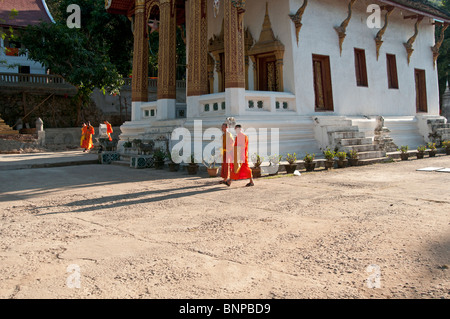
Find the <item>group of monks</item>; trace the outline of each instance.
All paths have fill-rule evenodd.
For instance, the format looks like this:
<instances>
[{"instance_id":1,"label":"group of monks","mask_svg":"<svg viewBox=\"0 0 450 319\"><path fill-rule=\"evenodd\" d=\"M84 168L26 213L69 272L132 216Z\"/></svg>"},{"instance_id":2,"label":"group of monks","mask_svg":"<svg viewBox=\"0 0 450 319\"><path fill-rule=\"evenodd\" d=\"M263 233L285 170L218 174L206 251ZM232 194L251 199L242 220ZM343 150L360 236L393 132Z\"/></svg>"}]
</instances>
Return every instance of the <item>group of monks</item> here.
<instances>
[{"instance_id":1,"label":"group of monks","mask_svg":"<svg viewBox=\"0 0 450 319\"><path fill-rule=\"evenodd\" d=\"M248 147L249 141L248 136L242 133L242 125L236 125L235 128L236 136L234 137L228 130L228 124L224 123L222 126L223 137L222 144L222 169L221 176L223 180L219 182L231 187L231 180L243 180L248 179L251 181L245 186L248 187L254 186L252 171L249 166L248 159Z\"/></svg>"},{"instance_id":2,"label":"group of monks","mask_svg":"<svg viewBox=\"0 0 450 319\"><path fill-rule=\"evenodd\" d=\"M83 150L84 148L83 152L89 152L93 147L93 139L92 137L95 133L94 127L92 126L90 122L87 123L89 124L83 123L81 131L82 131L80 145ZM112 141L112 139L111 135L113 132L112 125L107 121L103 122L106 124L107 130L107 135L109 140Z\"/></svg>"}]
</instances>

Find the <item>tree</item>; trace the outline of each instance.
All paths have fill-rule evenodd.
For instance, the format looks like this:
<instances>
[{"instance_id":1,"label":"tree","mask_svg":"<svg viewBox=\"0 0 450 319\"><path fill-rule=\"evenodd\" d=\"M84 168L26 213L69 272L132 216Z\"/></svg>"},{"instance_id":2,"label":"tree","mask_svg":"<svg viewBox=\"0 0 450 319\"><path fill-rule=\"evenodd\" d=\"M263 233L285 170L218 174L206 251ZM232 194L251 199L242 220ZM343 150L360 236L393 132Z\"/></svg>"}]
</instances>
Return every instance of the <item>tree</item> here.
<instances>
[{"instance_id":1,"label":"tree","mask_svg":"<svg viewBox=\"0 0 450 319\"><path fill-rule=\"evenodd\" d=\"M450 61L450 28L448 28L445 33L445 38L440 50L440 54L437 62L438 66L439 89L441 96L444 92L446 87L447 80L449 79ZM441 4L441 8L442 8L448 12L450 12L450 0L443 0ZM443 27L436 27L436 38L438 39L440 35L441 29Z\"/></svg>"},{"instance_id":2,"label":"tree","mask_svg":"<svg viewBox=\"0 0 450 319\"><path fill-rule=\"evenodd\" d=\"M21 41L27 49L29 59L39 62L49 68L51 73L60 75L69 83L75 86L79 90L76 96L78 108L77 123L80 124L84 120L83 106L89 103L90 96L96 87L104 92L118 93L123 82L123 76L127 76L131 69L131 56L132 40L131 25L126 17L108 14L104 8L104 1L82 0L59 0L52 3L53 10L58 9L55 15L55 23L44 23L34 26L28 26L21 34ZM69 28L66 23L66 19L71 14L66 11L68 4L78 4L81 9L81 28Z\"/></svg>"}]
</instances>

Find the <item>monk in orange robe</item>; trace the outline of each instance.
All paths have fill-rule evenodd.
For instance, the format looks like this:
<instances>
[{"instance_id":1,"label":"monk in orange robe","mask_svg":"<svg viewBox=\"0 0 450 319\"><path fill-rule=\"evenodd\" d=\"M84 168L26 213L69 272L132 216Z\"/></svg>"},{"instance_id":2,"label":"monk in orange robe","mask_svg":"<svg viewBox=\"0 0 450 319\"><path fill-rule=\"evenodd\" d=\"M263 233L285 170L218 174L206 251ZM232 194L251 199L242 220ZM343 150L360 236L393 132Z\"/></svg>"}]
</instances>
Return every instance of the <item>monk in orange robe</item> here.
<instances>
[{"instance_id":1,"label":"monk in orange robe","mask_svg":"<svg viewBox=\"0 0 450 319\"><path fill-rule=\"evenodd\" d=\"M222 126L222 133L223 131L222 140L222 160L221 177L224 179L219 183L226 184L230 178L230 172L231 164L233 161L233 153L234 141L233 137L231 133L227 131L229 125L225 123Z\"/></svg>"},{"instance_id":2,"label":"monk in orange robe","mask_svg":"<svg viewBox=\"0 0 450 319\"><path fill-rule=\"evenodd\" d=\"M239 180L250 179L250 182L245 186L248 187L254 186L252 172L249 166L248 161L248 147L249 141L248 136L241 132L242 128L241 125L236 125L235 129L236 133L234 148L234 161L231 167L231 178L233 180ZM231 184L231 179L227 183L229 187Z\"/></svg>"},{"instance_id":3,"label":"monk in orange robe","mask_svg":"<svg viewBox=\"0 0 450 319\"><path fill-rule=\"evenodd\" d=\"M109 139L109 141L112 141L112 139L111 135L113 132L112 126L108 121L104 121L104 124L106 124L107 130L107 135Z\"/></svg>"},{"instance_id":4,"label":"monk in orange robe","mask_svg":"<svg viewBox=\"0 0 450 319\"><path fill-rule=\"evenodd\" d=\"M84 122L83 124L82 131L81 143L80 143L82 148L84 148L84 151L82 152L86 152L93 148L93 142L92 135L96 134L94 129L89 122L87 126Z\"/></svg>"}]
</instances>

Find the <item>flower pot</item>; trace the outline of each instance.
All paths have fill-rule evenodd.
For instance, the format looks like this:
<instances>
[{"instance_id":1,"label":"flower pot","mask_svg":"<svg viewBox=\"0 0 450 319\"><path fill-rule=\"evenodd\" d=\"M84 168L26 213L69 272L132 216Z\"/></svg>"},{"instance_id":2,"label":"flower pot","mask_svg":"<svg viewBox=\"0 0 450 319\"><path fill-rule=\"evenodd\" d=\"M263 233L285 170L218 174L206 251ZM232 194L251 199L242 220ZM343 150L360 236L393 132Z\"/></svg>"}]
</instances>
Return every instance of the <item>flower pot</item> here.
<instances>
[{"instance_id":1,"label":"flower pot","mask_svg":"<svg viewBox=\"0 0 450 319\"><path fill-rule=\"evenodd\" d=\"M431 150L427 153L429 153L429 157L435 157L437 152L436 150Z\"/></svg>"},{"instance_id":2,"label":"flower pot","mask_svg":"<svg viewBox=\"0 0 450 319\"><path fill-rule=\"evenodd\" d=\"M419 159L423 159L424 157L424 152L418 152L416 156L418 160Z\"/></svg>"},{"instance_id":3,"label":"flower pot","mask_svg":"<svg viewBox=\"0 0 450 319\"><path fill-rule=\"evenodd\" d=\"M409 157L409 154L407 153L401 153L400 156L402 161L407 161Z\"/></svg>"},{"instance_id":4,"label":"flower pot","mask_svg":"<svg viewBox=\"0 0 450 319\"><path fill-rule=\"evenodd\" d=\"M179 169L179 164L174 163L170 163L168 164L169 168L169 171L174 172L178 171Z\"/></svg>"},{"instance_id":5,"label":"flower pot","mask_svg":"<svg viewBox=\"0 0 450 319\"><path fill-rule=\"evenodd\" d=\"M198 172L198 168L199 168L198 164L189 164L187 167L188 174L191 175L196 175Z\"/></svg>"},{"instance_id":6,"label":"flower pot","mask_svg":"<svg viewBox=\"0 0 450 319\"><path fill-rule=\"evenodd\" d=\"M155 160L154 162L154 166L156 170L157 169L160 170L164 168L164 161L159 160Z\"/></svg>"},{"instance_id":7,"label":"flower pot","mask_svg":"<svg viewBox=\"0 0 450 319\"><path fill-rule=\"evenodd\" d=\"M257 178L261 177L261 167L253 167L252 169L251 167L253 178Z\"/></svg>"},{"instance_id":8,"label":"flower pot","mask_svg":"<svg viewBox=\"0 0 450 319\"><path fill-rule=\"evenodd\" d=\"M314 171L316 164L315 162L305 162L304 165L307 172L309 172Z\"/></svg>"},{"instance_id":9,"label":"flower pot","mask_svg":"<svg viewBox=\"0 0 450 319\"><path fill-rule=\"evenodd\" d=\"M324 164L325 168L325 169L329 170L329 169L333 168L334 164L334 160L326 160Z\"/></svg>"},{"instance_id":10,"label":"flower pot","mask_svg":"<svg viewBox=\"0 0 450 319\"><path fill-rule=\"evenodd\" d=\"M289 174L293 174L297 168L297 164L286 164L288 165L284 165L285 169L288 175Z\"/></svg>"},{"instance_id":11,"label":"flower pot","mask_svg":"<svg viewBox=\"0 0 450 319\"><path fill-rule=\"evenodd\" d=\"M348 163L348 160L347 159L343 160L338 159L337 161L338 167L339 168L343 168L347 167Z\"/></svg>"},{"instance_id":12,"label":"flower pot","mask_svg":"<svg viewBox=\"0 0 450 319\"><path fill-rule=\"evenodd\" d=\"M359 159L357 158L349 158L348 160L348 164L351 166L358 166Z\"/></svg>"},{"instance_id":13,"label":"flower pot","mask_svg":"<svg viewBox=\"0 0 450 319\"><path fill-rule=\"evenodd\" d=\"M219 169L220 168L207 168L208 173L210 177L217 177Z\"/></svg>"}]
</instances>

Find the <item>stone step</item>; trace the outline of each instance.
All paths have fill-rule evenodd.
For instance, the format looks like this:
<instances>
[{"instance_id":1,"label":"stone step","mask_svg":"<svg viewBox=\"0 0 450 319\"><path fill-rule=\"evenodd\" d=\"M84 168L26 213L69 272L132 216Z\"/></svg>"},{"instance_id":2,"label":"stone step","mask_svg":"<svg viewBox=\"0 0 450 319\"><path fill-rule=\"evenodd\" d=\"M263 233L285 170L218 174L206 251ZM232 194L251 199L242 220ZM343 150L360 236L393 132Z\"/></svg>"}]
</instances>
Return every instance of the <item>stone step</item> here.
<instances>
[{"instance_id":1,"label":"stone step","mask_svg":"<svg viewBox=\"0 0 450 319\"><path fill-rule=\"evenodd\" d=\"M373 144L366 144L364 145L353 145L342 147L342 150L346 152L353 150L359 152L357 153L372 151L376 151L378 150L378 146Z\"/></svg>"},{"instance_id":2,"label":"stone step","mask_svg":"<svg viewBox=\"0 0 450 319\"><path fill-rule=\"evenodd\" d=\"M327 132L331 133L334 132L356 132L360 129L356 126L327 126Z\"/></svg>"},{"instance_id":3,"label":"stone step","mask_svg":"<svg viewBox=\"0 0 450 319\"><path fill-rule=\"evenodd\" d=\"M15 130L5 131L7 130L3 131L1 128L0 130L0 135L18 135L19 133L20 132Z\"/></svg>"},{"instance_id":4,"label":"stone step","mask_svg":"<svg viewBox=\"0 0 450 319\"><path fill-rule=\"evenodd\" d=\"M365 133L363 132L355 131L345 132L339 131L341 132L332 132L331 135L333 139L337 140L348 139L365 138Z\"/></svg>"},{"instance_id":5,"label":"stone step","mask_svg":"<svg viewBox=\"0 0 450 319\"><path fill-rule=\"evenodd\" d=\"M437 133L441 135L444 134L450 134L450 128L440 128L436 130Z\"/></svg>"},{"instance_id":6,"label":"stone step","mask_svg":"<svg viewBox=\"0 0 450 319\"><path fill-rule=\"evenodd\" d=\"M341 139L340 143L343 146L360 145L369 144L373 143L371 138L353 138L351 139Z\"/></svg>"},{"instance_id":7,"label":"stone step","mask_svg":"<svg viewBox=\"0 0 450 319\"><path fill-rule=\"evenodd\" d=\"M359 166L370 165L378 163L382 163L391 161L392 160L388 157L381 157L379 158L360 159L358 162L358 164Z\"/></svg>"},{"instance_id":8,"label":"stone step","mask_svg":"<svg viewBox=\"0 0 450 319\"><path fill-rule=\"evenodd\" d=\"M368 151L366 152L360 152L358 153L360 161L361 160L363 160L377 158L382 158L386 156L386 153L382 151Z\"/></svg>"},{"instance_id":9,"label":"stone step","mask_svg":"<svg viewBox=\"0 0 450 319\"><path fill-rule=\"evenodd\" d=\"M450 128L450 123L446 123L448 124L439 124L435 125L435 129L448 128Z\"/></svg>"}]
</instances>

